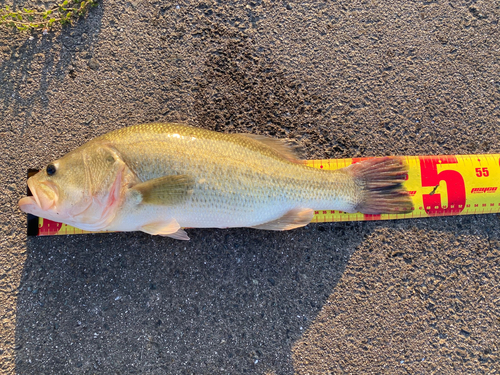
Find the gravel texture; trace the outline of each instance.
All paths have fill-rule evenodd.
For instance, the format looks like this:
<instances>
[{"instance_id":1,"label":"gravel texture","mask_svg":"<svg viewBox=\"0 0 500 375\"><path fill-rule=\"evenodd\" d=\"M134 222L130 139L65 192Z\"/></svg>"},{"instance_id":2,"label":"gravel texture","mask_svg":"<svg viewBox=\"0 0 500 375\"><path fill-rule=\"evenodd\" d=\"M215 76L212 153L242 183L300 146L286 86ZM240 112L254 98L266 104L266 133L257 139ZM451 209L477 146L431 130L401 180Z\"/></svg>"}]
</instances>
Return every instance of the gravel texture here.
<instances>
[{"instance_id":1,"label":"gravel texture","mask_svg":"<svg viewBox=\"0 0 500 375\"><path fill-rule=\"evenodd\" d=\"M38 168L96 136L123 126L155 121L179 121L224 132L249 132L288 139L303 147L306 158L400 155L500 153L500 4L495 1L211 1L106 0L71 27L32 36L0 28L0 156L4 170L0 177L0 372L7 374L223 374L498 373L500 360L500 240L499 215L439 218L385 222L321 224L283 233L249 230L189 230L190 243L136 233L26 238L25 216L17 207L17 200L25 193L27 168ZM15 1L16 6L48 5L43 1Z\"/></svg>"}]
</instances>

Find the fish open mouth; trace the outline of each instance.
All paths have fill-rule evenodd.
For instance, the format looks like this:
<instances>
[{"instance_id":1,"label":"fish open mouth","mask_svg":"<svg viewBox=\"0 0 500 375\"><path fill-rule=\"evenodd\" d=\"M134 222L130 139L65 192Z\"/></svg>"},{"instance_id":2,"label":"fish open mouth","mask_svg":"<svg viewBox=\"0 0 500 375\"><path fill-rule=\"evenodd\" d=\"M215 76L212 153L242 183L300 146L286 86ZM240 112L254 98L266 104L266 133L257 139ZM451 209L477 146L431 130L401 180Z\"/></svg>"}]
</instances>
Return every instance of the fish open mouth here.
<instances>
[{"instance_id":1,"label":"fish open mouth","mask_svg":"<svg viewBox=\"0 0 500 375\"><path fill-rule=\"evenodd\" d=\"M37 185L36 186L34 182L31 177L28 181L28 186L33 196L28 196L21 199L18 204L21 210L28 213L33 213L36 211L47 211L55 205L57 198L57 193L54 184L47 182L43 182Z\"/></svg>"}]
</instances>

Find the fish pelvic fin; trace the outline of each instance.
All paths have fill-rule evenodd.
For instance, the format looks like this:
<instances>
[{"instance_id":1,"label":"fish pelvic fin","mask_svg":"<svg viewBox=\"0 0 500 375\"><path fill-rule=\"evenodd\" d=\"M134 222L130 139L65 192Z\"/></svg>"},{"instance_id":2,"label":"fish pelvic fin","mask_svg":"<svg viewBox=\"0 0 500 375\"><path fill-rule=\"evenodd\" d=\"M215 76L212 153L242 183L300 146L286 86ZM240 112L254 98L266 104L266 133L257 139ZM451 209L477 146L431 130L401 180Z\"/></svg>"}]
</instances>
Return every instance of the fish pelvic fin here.
<instances>
[{"instance_id":1,"label":"fish pelvic fin","mask_svg":"<svg viewBox=\"0 0 500 375\"><path fill-rule=\"evenodd\" d=\"M314 215L314 211L311 209L297 208L289 211L281 217L275 220L262 224L251 227L256 229L269 230L280 231L289 230L305 226L310 223Z\"/></svg>"},{"instance_id":2,"label":"fish pelvic fin","mask_svg":"<svg viewBox=\"0 0 500 375\"><path fill-rule=\"evenodd\" d=\"M362 189L361 198L355 208L356 211L366 214L403 214L413 211L413 203L403 184L407 177L408 168L403 158L397 157L384 157L370 159L353 164L344 170L351 175Z\"/></svg>"},{"instance_id":3,"label":"fish pelvic fin","mask_svg":"<svg viewBox=\"0 0 500 375\"><path fill-rule=\"evenodd\" d=\"M169 175L150 180L134 185L131 189L139 192L141 196L141 203L156 205L174 205L182 202L190 196L193 192L193 188L195 183L194 179L187 175Z\"/></svg>"},{"instance_id":4,"label":"fish pelvic fin","mask_svg":"<svg viewBox=\"0 0 500 375\"><path fill-rule=\"evenodd\" d=\"M181 240L189 240L187 233L183 230L175 219L172 219L168 221L160 221L147 224L141 227L141 231L145 232L152 235L159 235Z\"/></svg>"}]
</instances>

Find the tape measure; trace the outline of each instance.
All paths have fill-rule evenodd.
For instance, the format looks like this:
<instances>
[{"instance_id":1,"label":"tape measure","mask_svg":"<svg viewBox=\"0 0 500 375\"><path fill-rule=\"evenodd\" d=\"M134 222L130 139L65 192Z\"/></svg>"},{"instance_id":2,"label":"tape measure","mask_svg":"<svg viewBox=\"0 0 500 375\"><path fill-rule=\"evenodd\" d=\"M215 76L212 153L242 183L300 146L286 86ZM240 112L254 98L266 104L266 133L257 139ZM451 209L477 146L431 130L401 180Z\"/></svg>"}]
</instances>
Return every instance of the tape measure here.
<instances>
[{"instance_id":1,"label":"tape measure","mask_svg":"<svg viewBox=\"0 0 500 375\"><path fill-rule=\"evenodd\" d=\"M373 220L386 220L461 215L495 213L500 212L500 154L485 154L481 155L451 155L429 156L410 156L404 157L409 168L407 180L405 186L413 201L414 211L407 214L393 214L369 215L358 213L351 214L339 211L327 210L316 211L312 222L364 221ZM312 167L332 170L345 167L353 163L368 159L369 158L356 158L352 159L314 160L307 161L307 165Z\"/></svg>"},{"instance_id":2,"label":"tape measure","mask_svg":"<svg viewBox=\"0 0 500 375\"><path fill-rule=\"evenodd\" d=\"M409 168L407 180L405 186L411 196L414 206L414 211L407 214L392 214L370 215L358 213L349 213L333 210L320 210L315 212L312 222L331 222L385 220L419 218L426 217L500 213L500 154L484 154L481 155L403 156ZM57 235L91 233L68 225L28 215L28 235ZM335 170L369 158L353 158L347 159L310 160L306 161L307 166L328 170Z\"/></svg>"}]
</instances>

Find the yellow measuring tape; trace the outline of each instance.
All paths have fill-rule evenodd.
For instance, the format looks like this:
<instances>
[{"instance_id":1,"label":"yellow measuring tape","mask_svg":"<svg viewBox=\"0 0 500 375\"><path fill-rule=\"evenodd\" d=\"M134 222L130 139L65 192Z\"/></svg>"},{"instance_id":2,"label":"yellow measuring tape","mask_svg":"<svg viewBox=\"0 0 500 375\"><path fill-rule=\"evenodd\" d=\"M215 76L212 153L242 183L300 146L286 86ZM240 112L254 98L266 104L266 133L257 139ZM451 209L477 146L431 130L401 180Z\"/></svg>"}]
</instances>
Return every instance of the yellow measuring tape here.
<instances>
[{"instance_id":1,"label":"yellow measuring tape","mask_svg":"<svg viewBox=\"0 0 500 375\"><path fill-rule=\"evenodd\" d=\"M496 213L500 212L500 154L486 154L482 155L452 155L430 156L410 156L404 157L409 168L408 177L405 185L413 201L414 211L408 214L396 214L366 215L359 213L350 214L339 211L327 210L316 211L312 222L362 221L367 220L382 220L475 214ZM342 168L367 158L352 159L315 160L307 161L308 166L325 169L335 169Z\"/></svg>"},{"instance_id":2,"label":"yellow measuring tape","mask_svg":"<svg viewBox=\"0 0 500 375\"><path fill-rule=\"evenodd\" d=\"M405 185L413 201L414 211L407 214L395 214L367 215L359 213L352 214L333 210L322 210L316 211L312 222L327 222L402 219L441 216L495 213L500 213L500 154L484 154L481 155L408 156L404 158L409 167L408 178ZM53 235L90 233L85 231L63 224L40 218L30 217L28 223L28 235ZM355 158L348 159L310 160L305 163L311 167L329 170L339 169L369 158Z\"/></svg>"}]
</instances>

